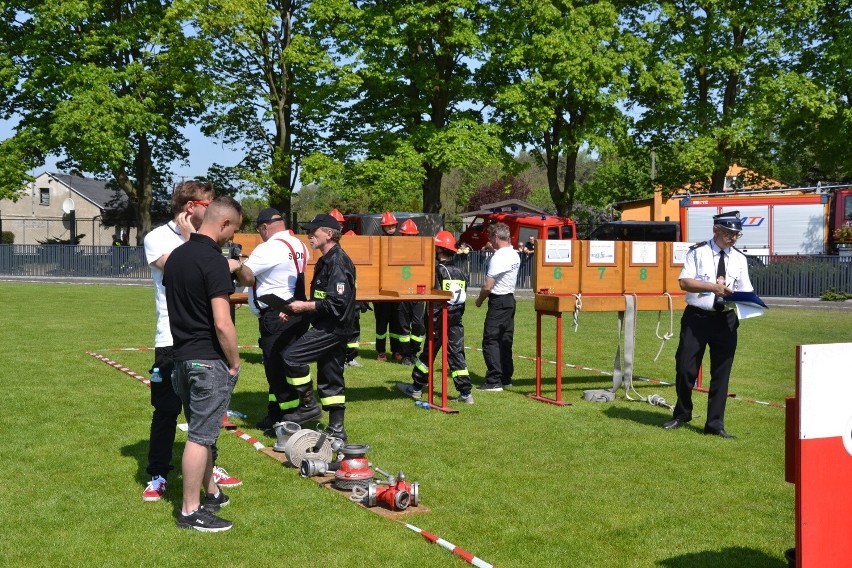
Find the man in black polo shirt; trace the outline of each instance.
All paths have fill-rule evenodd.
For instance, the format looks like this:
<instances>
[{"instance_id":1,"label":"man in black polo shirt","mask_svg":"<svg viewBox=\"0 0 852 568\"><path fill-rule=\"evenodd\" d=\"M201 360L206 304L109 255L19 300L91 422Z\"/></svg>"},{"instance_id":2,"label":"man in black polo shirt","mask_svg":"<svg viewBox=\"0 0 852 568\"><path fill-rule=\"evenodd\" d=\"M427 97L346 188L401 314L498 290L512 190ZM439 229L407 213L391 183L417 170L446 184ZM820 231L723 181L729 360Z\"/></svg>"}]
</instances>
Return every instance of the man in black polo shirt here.
<instances>
[{"instance_id":1,"label":"man in black polo shirt","mask_svg":"<svg viewBox=\"0 0 852 568\"><path fill-rule=\"evenodd\" d=\"M242 207L231 197L221 196L210 203L201 226L188 241L174 250L166 261L163 280L174 346L175 369L172 378L175 391L181 399L189 426L182 462L183 486L183 502L176 526L208 532L218 532L231 529L232 523L213 514L229 502L228 497L219 490L212 478L212 447L215 443L240 369L236 332L230 313L229 295L235 291L228 260L222 255L221 246L233 237L242 222ZM200 493L203 486L207 490L202 501Z\"/></svg>"}]
</instances>

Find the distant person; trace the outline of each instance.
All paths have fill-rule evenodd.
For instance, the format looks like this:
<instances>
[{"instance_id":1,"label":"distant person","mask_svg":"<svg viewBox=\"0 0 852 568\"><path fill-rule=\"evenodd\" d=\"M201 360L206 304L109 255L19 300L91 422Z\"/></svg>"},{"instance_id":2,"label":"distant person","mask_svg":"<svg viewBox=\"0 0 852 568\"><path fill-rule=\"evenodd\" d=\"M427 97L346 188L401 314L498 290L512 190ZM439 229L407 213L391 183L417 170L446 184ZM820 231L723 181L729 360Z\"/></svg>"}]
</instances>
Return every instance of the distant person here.
<instances>
[{"instance_id":1,"label":"distant person","mask_svg":"<svg viewBox=\"0 0 852 568\"><path fill-rule=\"evenodd\" d=\"M468 274L452 264L457 251L453 234L442 230L435 237L436 256L435 289L452 292L453 296L447 300L448 306L447 330L444 332L441 314L441 306L434 304L431 315L433 322L433 334L431 339L433 347L433 359L440 351L443 336L447 336L447 353L450 375L459 394L455 401L470 404L474 403L472 388L464 352L464 336L463 317L465 308L466 292L469 282ZM403 393L416 399L421 399L423 389L428 383L429 357L429 343L425 343L412 371L412 383L398 383L397 388Z\"/></svg>"},{"instance_id":2,"label":"distant person","mask_svg":"<svg viewBox=\"0 0 852 568\"><path fill-rule=\"evenodd\" d=\"M159 369L160 381L150 382L151 404L154 409L151 421L147 473L152 476L142 495L144 501L159 501L166 492L168 474L174 468L171 464L178 417L181 412L181 401L173 388L171 378L174 367L174 351L163 279L163 268L172 251L185 242L200 227L208 206L214 197L212 184L193 180L180 183L175 187L171 201L173 220L154 229L145 236L144 249L154 285L156 314L157 318L153 369ZM214 445L214 482L223 487L241 486L242 481L228 474L224 468L215 466L216 449Z\"/></svg>"},{"instance_id":3,"label":"distant person","mask_svg":"<svg viewBox=\"0 0 852 568\"><path fill-rule=\"evenodd\" d=\"M689 247L679 279L680 288L686 292L687 308L683 311L679 343L676 355L676 383L677 399L672 418L662 426L668 430L679 428L692 419L692 393L704 355L706 347L710 346L710 370L711 380L704 434L734 439L725 429L724 420L730 374L737 345L737 330L739 323L736 311L724 303L724 297L736 291L752 292L753 288L749 277L746 256L733 246L742 233L742 223L737 210L713 216L713 238Z\"/></svg>"},{"instance_id":4,"label":"distant person","mask_svg":"<svg viewBox=\"0 0 852 568\"><path fill-rule=\"evenodd\" d=\"M536 245L536 239L534 235L530 235L527 240L523 245L523 253L529 257L530 257L534 254Z\"/></svg>"},{"instance_id":5,"label":"distant person","mask_svg":"<svg viewBox=\"0 0 852 568\"><path fill-rule=\"evenodd\" d=\"M286 222L277 209L265 207L256 218L256 227L263 242L256 247L244 263L240 262L235 268L234 275L240 285L250 287L248 294L248 306L258 319L260 339L259 345L263 353L263 364L268 387L267 415L255 425L260 429L266 431L279 421L285 411L296 408L299 403L298 393L287 383L283 354L288 346L307 331L308 323L298 318L283 319L281 310L262 302L259 298L270 293L285 301L305 300L305 271L309 257L307 247L288 230Z\"/></svg>"},{"instance_id":6,"label":"distant person","mask_svg":"<svg viewBox=\"0 0 852 568\"><path fill-rule=\"evenodd\" d=\"M424 342L426 329L424 324L425 302L406 301L398 303L398 319L400 331L400 350L403 356L401 363L407 366L413 365L421 346ZM411 219L407 219L400 226L399 233L404 236L419 236L419 230L415 222Z\"/></svg>"},{"instance_id":7,"label":"distant person","mask_svg":"<svg viewBox=\"0 0 852 568\"><path fill-rule=\"evenodd\" d=\"M231 316L229 297L234 291L229 262L222 254L221 246L231 238L243 222L241 205L229 196L221 196L210 202L199 230L191 235L188 241L172 251L165 265L163 280L174 347L175 367L172 380L175 391L181 399L188 424L188 432L182 460L183 498L177 522L177 527L208 532L228 531L233 524L215 515L221 507L229 504L229 498L216 485L213 475L213 451L240 369L236 330ZM202 500L200 494L203 487L206 491Z\"/></svg>"},{"instance_id":8,"label":"distant person","mask_svg":"<svg viewBox=\"0 0 852 568\"><path fill-rule=\"evenodd\" d=\"M298 392L300 403L297 408L284 413L282 419L302 424L321 416L320 406L329 413L326 433L345 442L347 438L344 423L346 405L344 367L346 343L352 333L357 307L355 300L356 273L354 264L339 244L341 229L339 222L328 214L320 214L302 227L308 234L311 248L323 253L316 263L308 301L293 301L288 307L291 315L308 315L312 327L288 347L283 356L289 384ZM317 388L319 403L315 400L309 366L311 362L317 362Z\"/></svg>"},{"instance_id":9,"label":"distant person","mask_svg":"<svg viewBox=\"0 0 852 568\"><path fill-rule=\"evenodd\" d=\"M377 360L384 362L388 360L386 349L388 339L390 339L390 345L392 357L396 362L402 362L403 358L400 342L401 330L399 325L398 302L373 302L375 319ZM380 221L380 226L384 236L394 236L398 234L398 220L392 212L385 210Z\"/></svg>"},{"instance_id":10,"label":"distant person","mask_svg":"<svg viewBox=\"0 0 852 568\"><path fill-rule=\"evenodd\" d=\"M516 303L514 295L520 263L519 254L512 247L509 227L504 223L497 223L488 227L489 243L495 251L489 260L485 280L475 304L479 308L487 297L489 303L484 324L482 348L487 370L484 382L477 389L483 391L499 392L512 384L514 369L512 352Z\"/></svg>"}]
</instances>

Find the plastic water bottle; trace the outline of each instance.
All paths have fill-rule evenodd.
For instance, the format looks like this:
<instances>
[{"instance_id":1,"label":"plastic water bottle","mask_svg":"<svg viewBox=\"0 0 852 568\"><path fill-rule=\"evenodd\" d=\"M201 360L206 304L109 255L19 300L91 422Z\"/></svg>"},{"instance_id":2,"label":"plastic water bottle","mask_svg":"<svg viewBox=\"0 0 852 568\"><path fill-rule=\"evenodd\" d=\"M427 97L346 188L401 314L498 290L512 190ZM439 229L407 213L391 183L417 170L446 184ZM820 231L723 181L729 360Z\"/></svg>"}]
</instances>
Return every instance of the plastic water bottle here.
<instances>
[{"instance_id":1,"label":"plastic water bottle","mask_svg":"<svg viewBox=\"0 0 852 568\"><path fill-rule=\"evenodd\" d=\"M415 403L417 407L418 407L425 410L429 410L431 409L431 405L427 402L423 401L416 401Z\"/></svg>"},{"instance_id":2,"label":"plastic water bottle","mask_svg":"<svg viewBox=\"0 0 852 568\"><path fill-rule=\"evenodd\" d=\"M152 383L161 383L163 379L161 374L159 368L155 367L153 371L149 380Z\"/></svg>"}]
</instances>

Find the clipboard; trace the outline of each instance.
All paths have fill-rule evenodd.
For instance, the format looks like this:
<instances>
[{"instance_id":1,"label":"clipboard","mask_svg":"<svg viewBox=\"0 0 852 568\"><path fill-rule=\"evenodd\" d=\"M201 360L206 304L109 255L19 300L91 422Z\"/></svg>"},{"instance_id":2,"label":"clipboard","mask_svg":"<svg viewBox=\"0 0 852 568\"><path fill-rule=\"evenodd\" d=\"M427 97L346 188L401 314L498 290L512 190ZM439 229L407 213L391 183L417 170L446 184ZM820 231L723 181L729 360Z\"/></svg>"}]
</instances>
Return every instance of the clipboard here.
<instances>
[{"instance_id":1,"label":"clipboard","mask_svg":"<svg viewBox=\"0 0 852 568\"><path fill-rule=\"evenodd\" d=\"M281 312L290 314L289 305L293 300L293 299L286 300L275 294L269 293L271 294L265 294L257 297L257 300Z\"/></svg>"}]
</instances>

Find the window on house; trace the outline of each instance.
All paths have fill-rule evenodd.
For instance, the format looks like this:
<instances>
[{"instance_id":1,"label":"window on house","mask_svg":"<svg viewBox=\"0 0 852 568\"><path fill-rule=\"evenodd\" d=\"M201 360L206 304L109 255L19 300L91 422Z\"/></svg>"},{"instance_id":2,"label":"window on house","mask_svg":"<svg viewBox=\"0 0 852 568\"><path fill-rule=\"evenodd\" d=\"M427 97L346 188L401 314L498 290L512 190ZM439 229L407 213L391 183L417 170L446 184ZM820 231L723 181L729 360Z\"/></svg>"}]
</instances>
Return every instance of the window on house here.
<instances>
[{"instance_id":1,"label":"window on house","mask_svg":"<svg viewBox=\"0 0 852 568\"><path fill-rule=\"evenodd\" d=\"M40 188L40 205L46 206L50 206L50 192L49 188Z\"/></svg>"}]
</instances>

